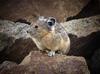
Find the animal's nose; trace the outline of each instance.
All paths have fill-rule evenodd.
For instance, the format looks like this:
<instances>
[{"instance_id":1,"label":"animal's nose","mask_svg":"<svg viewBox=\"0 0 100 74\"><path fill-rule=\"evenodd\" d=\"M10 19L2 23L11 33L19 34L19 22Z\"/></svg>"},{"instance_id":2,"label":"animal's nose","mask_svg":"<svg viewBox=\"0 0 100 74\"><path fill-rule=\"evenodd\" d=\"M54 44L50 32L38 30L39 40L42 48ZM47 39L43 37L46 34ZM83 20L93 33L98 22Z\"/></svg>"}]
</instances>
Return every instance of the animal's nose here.
<instances>
[{"instance_id":1,"label":"animal's nose","mask_svg":"<svg viewBox=\"0 0 100 74\"><path fill-rule=\"evenodd\" d=\"M53 26L53 22L48 22L49 27L50 26Z\"/></svg>"}]
</instances>

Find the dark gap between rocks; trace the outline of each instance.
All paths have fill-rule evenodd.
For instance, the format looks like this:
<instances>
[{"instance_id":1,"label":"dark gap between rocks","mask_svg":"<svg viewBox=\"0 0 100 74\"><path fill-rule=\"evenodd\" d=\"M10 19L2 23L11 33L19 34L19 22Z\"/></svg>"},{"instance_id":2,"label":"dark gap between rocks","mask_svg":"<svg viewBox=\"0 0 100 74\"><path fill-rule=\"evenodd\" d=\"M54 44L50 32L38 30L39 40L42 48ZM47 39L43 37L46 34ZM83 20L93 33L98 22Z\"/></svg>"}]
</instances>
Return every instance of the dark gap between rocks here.
<instances>
[{"instance_id":1,"label":"dark gap between rocks","mask_svg":"<svg viewBox=\"0 0 100 74\"><path fill-rule=\"evenodd\" d=\"M96 32L95 32L85 37L77 38L77 36L71 34L69 35L71 39L71 43L72 41L71 45L71 49L68 55L81 56L85 57L85 58L87 62L87 64L90 70L91 74L99 74L100 73L99 69L100 71L100 63L99 65L100 61L100 58L99 60L100 54L100 31Z\"/></svg>"}]
</instances>

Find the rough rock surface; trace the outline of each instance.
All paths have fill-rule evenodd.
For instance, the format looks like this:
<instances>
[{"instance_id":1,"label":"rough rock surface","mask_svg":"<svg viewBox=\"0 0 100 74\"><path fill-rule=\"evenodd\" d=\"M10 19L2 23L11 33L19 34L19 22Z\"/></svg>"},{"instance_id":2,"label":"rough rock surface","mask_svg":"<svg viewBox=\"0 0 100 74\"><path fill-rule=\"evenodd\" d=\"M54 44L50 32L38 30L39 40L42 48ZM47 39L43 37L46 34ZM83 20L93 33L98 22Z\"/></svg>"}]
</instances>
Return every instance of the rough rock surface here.
<instances>
[{"instance_id":1,"label":"rough rock surface","mask_svg":"<svg viewBox=\"0 0 100 74\"><path fill-rule=\"evenodd\" d=\"M73 55L79 55L87 57L91 57L89 56L92 55L92 54L96 48L97 50L100 44L99 40L100 41L99 37L100 39L100 15L97 16L90 17L88 18L80 19L76 20L78 19L70 21L69 21L61 24L66 28L66 30L69 34L71 37L70 36L71 40L71 49L70 54Z\"/></svg>"},{"instance_id":2,"label":"rough rock surface","mask_svg":"<svg viewBox=\"0 0 100 74\"><path fill-rule=\"evenodd\" d=\"M6 33L8 36L11 36L17 39L21 38L25 38L23 39L28 38L27 31L30 27L30 26L24 23L17 22L15 23L11 21L4 20L0 20L0 32Z\"/></svg>"},{"instance_id":3,"label":"rough rock surface","mask_svg":"<svg viewBox=\"0 0 100 74\"><path fill-rule=\"evenodd\" d=\"M100 52L99 54L100 48L100 15L96 16L90 17L89 18L79 19L74 20L63 23L63 25L66 29L67 32L72 34L70 35L71 41L71 49L69 53L69 55L80 56L84 56L87 61L89 68L91 72L91 74L98 74L100 73L99 69L100 71L100 58L99 60L100 56Z\"/></svg>"},{"instance_id":4,"label":"rough rock surface","mask_svg":"<svg viewBox=\"0 0 100 74\"><path fill-rule=\"evenodd\" d=\"M5 0L0 0L0 11L3 11L1 12L0 13L0 17L6 19L12 20L16 20L20 18L24 18L30 20L34 20L33 17L36 18L36 17L41 15L44 16L54 16L60 20L64 20L64 18L66 18L70 16L73 16L79 13L83 7L85 7L90 0L42 0L44 1L40 0L9 0L3 1Z\"/></svg>"},{"instance_id":5,"label":"rough rock surface","mask_svg":"<svg viewBox=\"0 0 100 74\"><path fill-rule=\"evenodd\" d=\"M94 32L100 31L100 15L96 15L98 16L93 16L88 18L78 19L70 21L63 23L61 23L66 29L67 32L77 36L78 37L84 37Z\"/></svg>"},{"instance_id":6,"label":"rough rock surface","mask_svg":"<svg viewBox=\"0 0 100 74\"><path fill-rule=\"evenodd\" d=\"M14 61L19 63L19 61L20 63L22 59L32 50L36 49L36 47L34 43L30 38L29 40L29 37L27 33L27 30L31 28L30 27L28 24L16 22L16 23L10 21L4 20L0 20L0 57L1 55L0 60L0 62L4 61L6 59Z\"/></svg>"},{"instance_id":7,"label":"rough rock surface","mask_svg":"<svg viewBox=\"0 0 100 74\"><path fill-rule=\"evenodd\" d=\"M17 64L13 62L9 61L5 61L1 64L0 65L0 71L4 69L9 69L15 66L17 66Z\"/></svg>"},{"instance_id":8,"label":"rough rock surface","mask_svg":"<svg viewBox=\"0 0 100 74\"><path fill-rule=\"evenodd\" d=\"M53 57L48 57L47 54L45 54L35 51L31 52L30 53L22 62L22 63L17 66L10 68L1 70L0 73L3 74L11 74L9 73L16 74L90 74L84 58L82 57L67 56L63 55L59 55L59 54ZM25 62L26 60L27 62L27 63ZM28 59L29 58L31 59Z\"/></svg>"}]
</instances>

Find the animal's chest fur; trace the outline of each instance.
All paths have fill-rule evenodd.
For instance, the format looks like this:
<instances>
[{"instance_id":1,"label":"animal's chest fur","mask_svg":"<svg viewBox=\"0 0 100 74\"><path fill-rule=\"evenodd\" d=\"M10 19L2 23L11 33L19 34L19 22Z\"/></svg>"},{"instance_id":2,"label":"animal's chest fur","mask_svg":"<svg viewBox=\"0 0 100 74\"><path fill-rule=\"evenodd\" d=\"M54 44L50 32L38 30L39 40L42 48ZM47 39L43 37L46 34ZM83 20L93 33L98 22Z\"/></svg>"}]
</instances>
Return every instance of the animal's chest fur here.
<instances>
[{"instance_id":1,"label":"animal's chest fur","mask_svg":"<svg viewBox=\"0 0 100 74\"><path fill-rule=\"evenodd\" d=\"M52 50L50 49L57 50L58 50L61 43L61 36L59 34L55 34L49 33L51 34L48 34L44 37L42 39L42 43L46 48Z\"/></svg>"}]
</instances>

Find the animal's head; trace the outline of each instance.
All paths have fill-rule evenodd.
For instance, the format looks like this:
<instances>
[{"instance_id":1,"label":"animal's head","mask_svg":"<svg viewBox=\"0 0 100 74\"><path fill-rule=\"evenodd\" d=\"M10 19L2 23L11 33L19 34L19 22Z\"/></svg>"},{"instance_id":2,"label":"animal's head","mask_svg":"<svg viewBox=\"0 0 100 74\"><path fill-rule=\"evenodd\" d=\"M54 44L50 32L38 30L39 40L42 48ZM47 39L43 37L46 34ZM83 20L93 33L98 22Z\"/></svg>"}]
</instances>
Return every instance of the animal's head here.
<instances>
[{"instance_id":1,"label":"animal's head","mask_svg":"<svg viewBox=\"0 0 100 74\"><path fill-rule=\"evenodd\" d=\"M46 17L40 16L35 24L34 24L36 29L41 28L41 30L44 29L48 31L49 32L50 31L54 31L55 29L55 24L56 26L55 22L56 24L56 19L53 17Z\"/></svg>"},{"instance_id":2,"label":"animal's head","mask_svg":"<svg viewBox=\"0 0 100 74\"><path fill-rule=\"evenodd\" d=\"M55 31L56 19L53 17L46 17L40 16L42 17L39 17L37 21L32 25L35 33L34 36L35 34L39 36L43 36L50 32L54 32Z\"/></svg>"}]
</instances>

